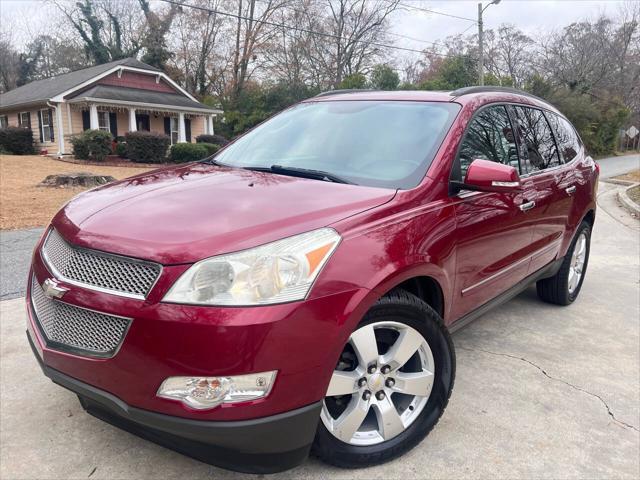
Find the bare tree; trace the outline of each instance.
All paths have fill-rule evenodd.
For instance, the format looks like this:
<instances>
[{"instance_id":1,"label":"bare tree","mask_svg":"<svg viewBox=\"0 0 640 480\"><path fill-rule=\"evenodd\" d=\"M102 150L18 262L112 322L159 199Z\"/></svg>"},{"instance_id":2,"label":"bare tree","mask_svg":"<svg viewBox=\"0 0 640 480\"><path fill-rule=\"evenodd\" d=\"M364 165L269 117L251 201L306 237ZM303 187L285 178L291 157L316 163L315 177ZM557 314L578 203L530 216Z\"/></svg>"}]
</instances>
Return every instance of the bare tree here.
<instances>
[{"instance_id":1,"label":"bare tree","mask_svg":"<svg viewBox=\"0 0 640 480\"><path fill-rule=\"evenodd\" d=\"M199 5L208 10L196 9L188 9L176 18L175 27L171 40L171 47L174 53L170 66L174 75L184 86L189 91L195 93L202 97L212 93L214 85L219 87L226 66L226 62L223 53L225 46L223 35L223 28L229 24L227 17L219 16L216 12L220 7L222 0L208 0ZM219 89L216 93L222 93L223 89Z\"/></svg>"},{"instance_id":2,"label":"bare tree","mask_svg":"<svg viewBox=\"0 0 640 480\"><path fill-rule=\"evenodd\" d=\"M383 43L390 43L387 33L389 28L388 16L398 8L398 0L323 0L327 14L317 22L310 18L308 23L312 30L319 31L325 35L312 35L313 44L310 53L313 64L324 71L324 75L332 86L337 86L346 75L364 72L380 59L386 52L379 45Z\"/></svg>"},{"instance_id":3,"label":"bare tree","mask_svg":"<svg viewBox=\"0 0 640 480\"><path fill-rule=\"evenodd\" d=\"M535 42L521 31L512 25L504 24L494 31L487 31L486 40L487 55L485 57L487 70L499 79L509 78L513 87L522 88L533 72L532 64L536 53L534 48Z\"/></svg>"}]
</instances>

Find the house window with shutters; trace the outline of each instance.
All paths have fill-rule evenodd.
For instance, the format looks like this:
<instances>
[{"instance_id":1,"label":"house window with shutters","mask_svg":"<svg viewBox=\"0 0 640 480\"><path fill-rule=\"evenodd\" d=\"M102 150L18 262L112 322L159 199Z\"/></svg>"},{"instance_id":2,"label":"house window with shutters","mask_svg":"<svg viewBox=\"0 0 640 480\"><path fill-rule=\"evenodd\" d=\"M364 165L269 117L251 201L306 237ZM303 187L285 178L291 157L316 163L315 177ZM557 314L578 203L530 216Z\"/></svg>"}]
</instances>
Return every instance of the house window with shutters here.
<instances>
[{"instance_id":1,"label":"house window with shutters","mask_svg":"<svg viewBox=\"0 0 640 480\"><path fill-rule=\"evenodd\" d=\"M45 142L54 141L54 138L51 109L44 109L39 111L40 117L40 127L41 141Z\"/></svg>"},{"instance_id":2,"label":"house window with shutters","mask_svg":"<svg viewBox=\"0 0 640 480\"><path fill-rule=\"evenodd\" d=\"M18 117L19 121L19 126L26 128L31 128L30 112L20 112Z\"/></svg>"},{"instance_id":3,"label":"house window with shutters","mask_svg":"<svg viewBox=\"0 0 640 480\"><path fill-rule=\"evenodd\" d=\"M0 115L0 128L7 128L8 124L8 116L6 115Z\"/></svg>"}]
</instances>

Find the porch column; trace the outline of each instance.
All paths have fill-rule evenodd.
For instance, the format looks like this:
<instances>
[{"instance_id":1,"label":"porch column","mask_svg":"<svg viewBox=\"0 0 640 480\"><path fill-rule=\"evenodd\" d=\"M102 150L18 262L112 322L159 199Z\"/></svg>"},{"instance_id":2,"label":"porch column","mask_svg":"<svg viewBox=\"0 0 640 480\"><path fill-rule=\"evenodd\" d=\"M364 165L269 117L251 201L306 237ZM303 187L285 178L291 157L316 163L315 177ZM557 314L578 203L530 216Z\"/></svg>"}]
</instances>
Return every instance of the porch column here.
<instances>
[{"instance_id":1,"label":"porch column","mask_svg":"<svg viewBox=\"0 0 640 480\"><path fill-rule=\"evenodd\" d=\"M58 152L58 156L62 156L65 152L64 139L63 116L62 111L62 103L58 103L55 107L57 130L58 144L59 148Z\"/></svg>"},{"instance_id":2,"label":"porch column","mask_svg":"<svg viewBox=\"0 0 640 480\"><path fill-rule=\"evenodd\" d=\"M99 124L97 107L95 104L91 104L90 107L90 129L99 129Z\"/></svg>"},{"instance_id":3,"label":"porch column","mask_svg":"<svg viewBox=\"0 0 640 480\"><path fill-rule=\"evenodd\" d=\"M209 133L210 135L214 135L214 121L215 115L209 115L208 119L209 127Z\"/></svg>"},{"instance_id":4,"label":"porch column","mask_svg":"<svg viewBox=\"0 0 640 480\"><path fill-rule=\"evenodd\" d=\"M185 143L186 141L186 135L185 124L184 113L180 112L179 115L178 136L178 143Z\"/></svg>"},{"instance_id":5,"label":"porch column","mask_svg":"<svg viewBox=\"0 0 640 480\"><path fill-rule=\"evenodd\" d=\"M136 113L136 109L134 108L129 108L129 132L133 132L137 131Z\"/></svg>"}]
</instances>

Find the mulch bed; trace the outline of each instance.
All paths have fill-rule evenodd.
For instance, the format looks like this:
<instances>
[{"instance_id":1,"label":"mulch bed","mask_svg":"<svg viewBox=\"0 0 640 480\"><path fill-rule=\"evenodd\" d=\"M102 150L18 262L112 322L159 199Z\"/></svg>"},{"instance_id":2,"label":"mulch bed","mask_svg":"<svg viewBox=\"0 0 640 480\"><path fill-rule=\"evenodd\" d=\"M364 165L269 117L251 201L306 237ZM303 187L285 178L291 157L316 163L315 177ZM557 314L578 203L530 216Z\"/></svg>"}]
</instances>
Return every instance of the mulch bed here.
<instances>
[{"instance_id":1,"label":"mulch bed","mask_svg":"<svg viewBox=\"0 0 640 480\"><path fill-rule=\"evenodd\" d=\"M50 158L64 162L81 165L111 166L116 167L143 168L158 168L175 165L174 163L137 163L120 157L115 155L111 155L101 162L82 160L78 160L72 157L55 158L51 157Z\"/></svg>"}]
</instances>

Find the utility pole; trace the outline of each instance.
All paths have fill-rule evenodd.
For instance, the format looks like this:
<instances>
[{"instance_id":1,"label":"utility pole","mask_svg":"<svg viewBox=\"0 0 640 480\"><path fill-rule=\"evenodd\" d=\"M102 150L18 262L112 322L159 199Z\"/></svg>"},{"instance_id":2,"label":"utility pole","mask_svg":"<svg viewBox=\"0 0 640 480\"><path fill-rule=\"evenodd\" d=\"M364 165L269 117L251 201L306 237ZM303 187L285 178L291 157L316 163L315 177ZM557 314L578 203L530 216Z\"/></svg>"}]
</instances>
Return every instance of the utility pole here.
<instances>
[{"instance_id":1,"label":"utility pole","mask_svg":"<svg viewBox=\"0 0 640 480\"><path fill-rule=\"evenodd\" d=\"M479 85L484 86L484 48L483 25L483 11L491 5L495 4L495 5L499 4L501 0L493 0L483 8L482 3L478 3L478 22L479 52Z\"/></svg>"},{"instance_id":2,"label":"utility pole","mask_svg":"<svg viewBox=\"0 0 640 480\"><path fill-rule=\"evenodd\" d=\"M479 48L479 85L482 86L484 85L484 50L483 27L483 21L482 17L483 11L482 3L478 3L478 26Z\"/></svg>"}]
</instances>

